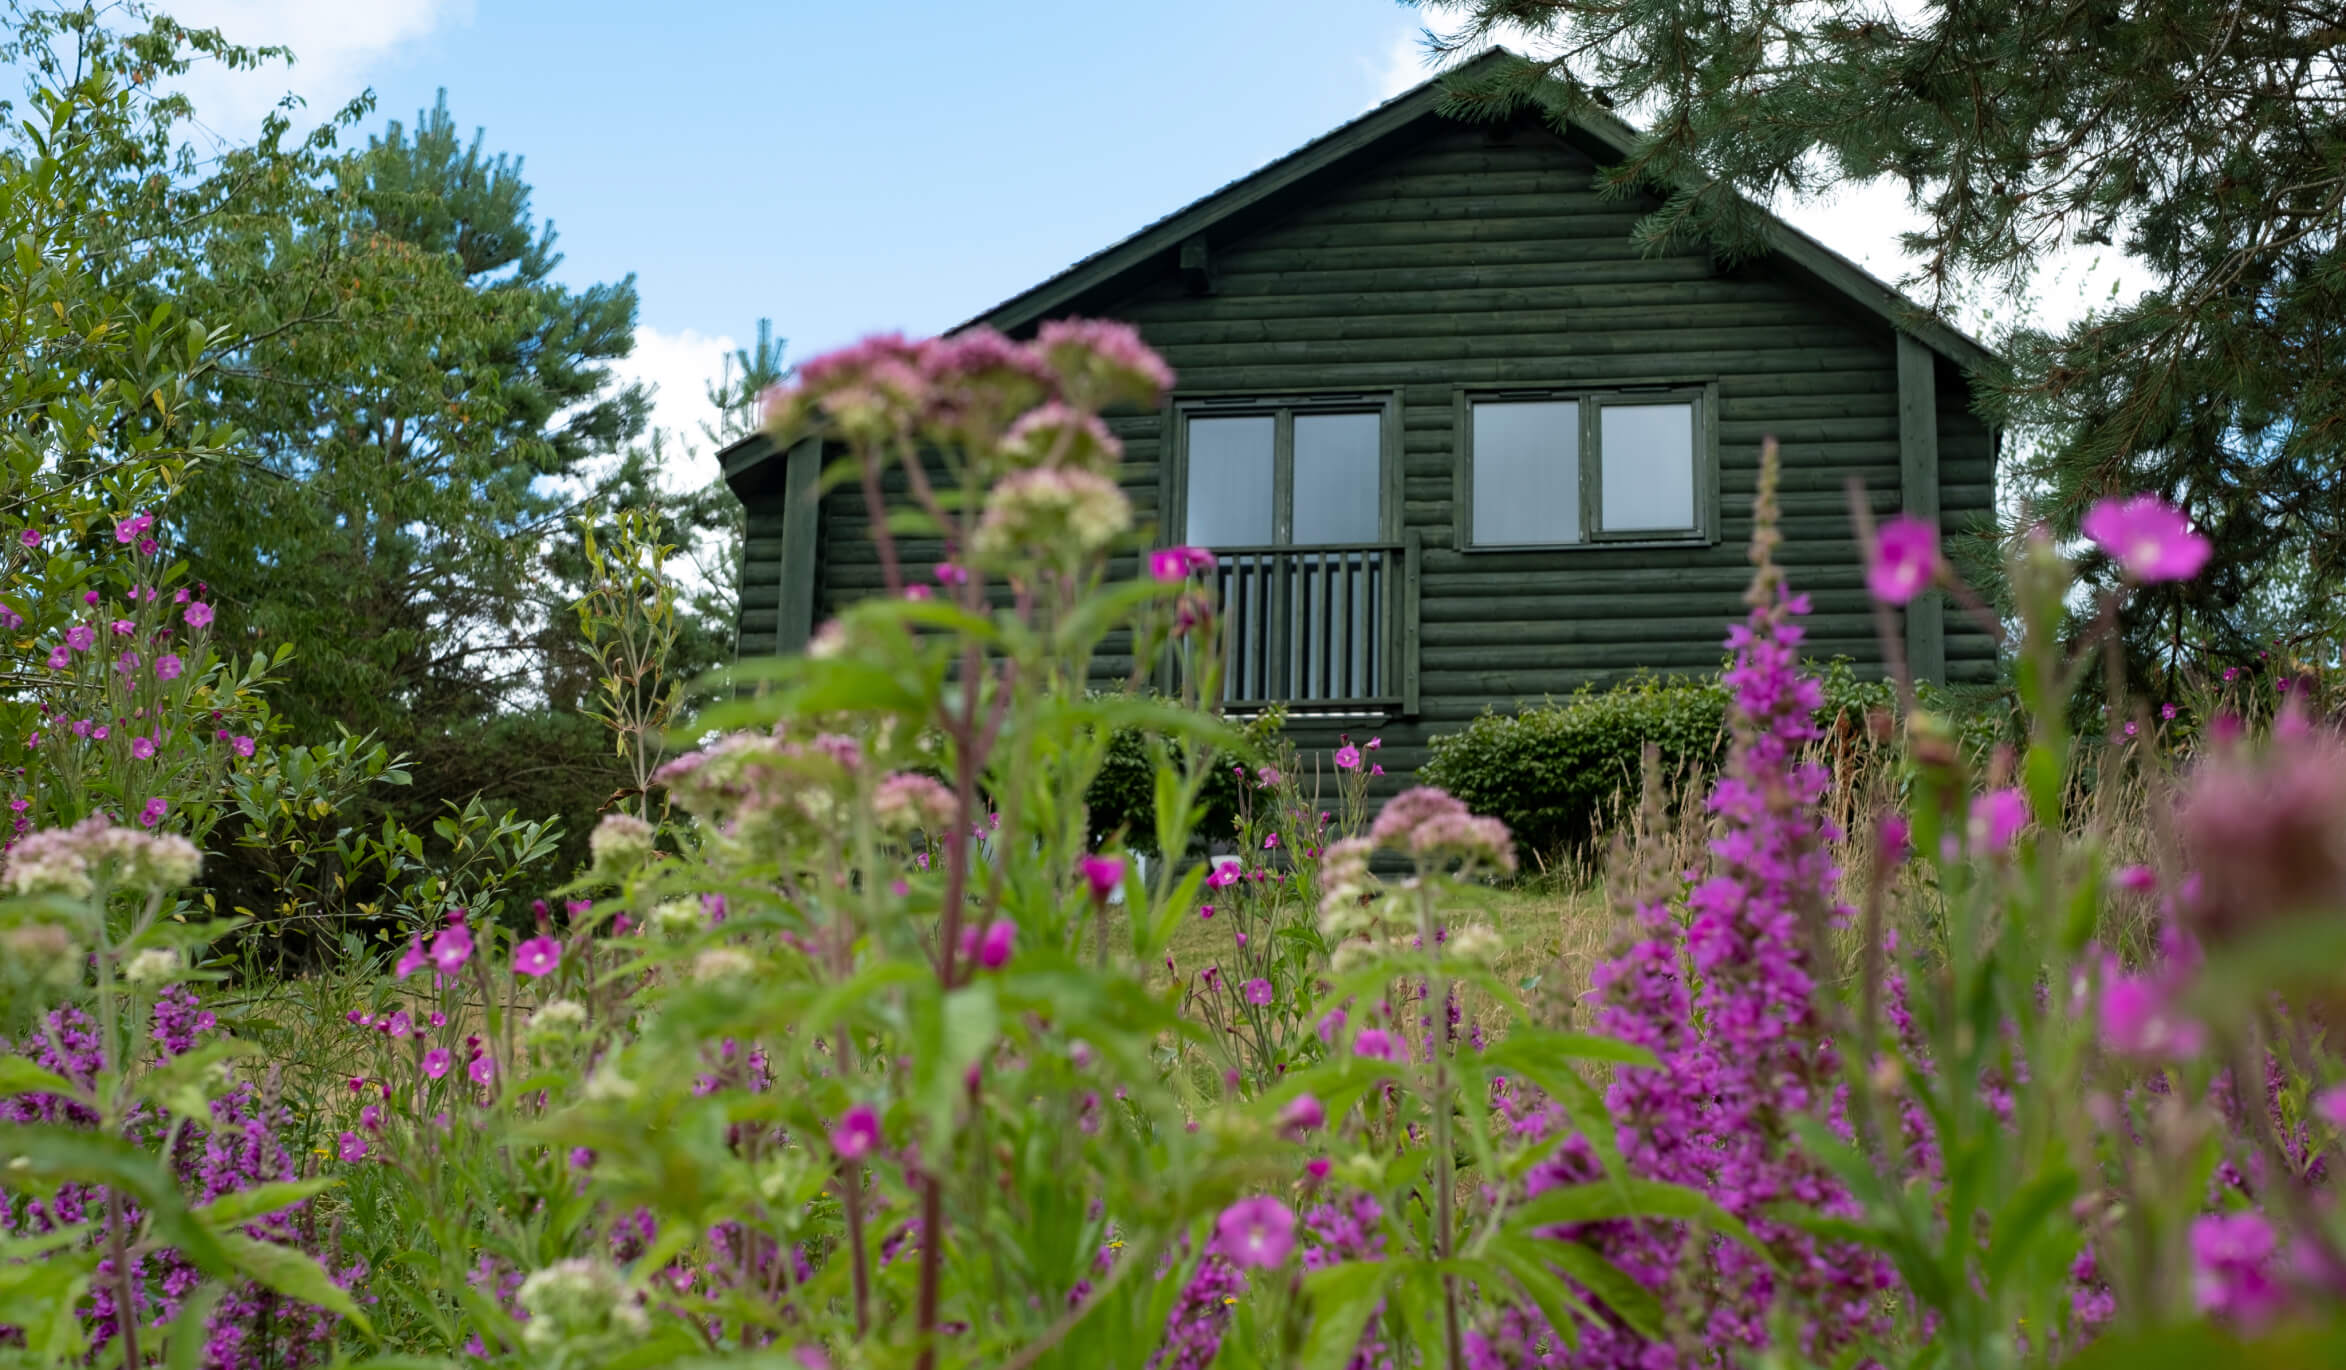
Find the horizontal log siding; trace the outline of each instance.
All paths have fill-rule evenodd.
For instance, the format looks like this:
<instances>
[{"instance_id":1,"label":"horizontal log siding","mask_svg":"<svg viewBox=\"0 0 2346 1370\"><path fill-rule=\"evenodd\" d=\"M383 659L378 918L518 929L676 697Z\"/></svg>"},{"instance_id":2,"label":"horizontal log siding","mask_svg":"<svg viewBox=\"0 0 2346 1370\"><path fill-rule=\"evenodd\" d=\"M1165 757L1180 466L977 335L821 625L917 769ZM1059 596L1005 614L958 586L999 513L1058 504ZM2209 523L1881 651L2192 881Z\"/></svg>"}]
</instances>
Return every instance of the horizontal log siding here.
<instances>
[{"instance_id":1,"label":"horizontal log siding","mask_svg":"<svg viewBox=\"0 0 2346 1370\"><path fill-rule=\"evenodd\" d=\"M1900 463L1895 352L1888 327L1766 265L1723 271L1700 252L1646 258L1628 240L1640 208L1594 195L1590 161L1544 137L1494 145L1472 130L1432 138L1314 204L1238 240L1212 243L1214 293L1195 297L1169 277L1109 312L1134 322L1176 369L1182 395L1399 388L1403 401L1403 519L1422 536L1420 718L1383 725L1379 792L1390 793L1423 761L1427 741L1488 709L1508 710L1641 670L1690 673L1715 669L1751 574L1745 554L1760 439L1773 434L1783 446L1784 562L1795 587L1813 596L1810 650L1879 670L1880 655L1848 514L1844 482L1862 476L1878 516L1896 511ZM1681 381L1719 383L1720 542L1708 548L1468 553L1455 548L1455 386ZM1944 466L1948 510L1985 505L1987 467L1951 447ZM1289 732L1311 754L1372 731L1353 725L1299 725ZM1976 664L1977 655L1951 646L1950 660Z\"/></svg>"},{"instance_id":2,"label":"horizontal log siding","mask_svg":"<svg viewBox=\"0 0 2346 1370\"><path fill-rule=\"evenodd\" d=\"M1940 444L1941 528L1951 534L1994 531L1994 434L1975 411L1968 381L1956 367L1941 359L1936 368ZM1946 614L1948 676L1952 684L1993 682L1998 673L1995 639L1967 613L1950 602Z\"/></svg>"},{"instance_id":3,"label":"horizontal log siding","mask_svg":"<svg viewBox=\"0 0 2346 1370\"><path fill-rule=\"evenodd\" d=\"M1211 242L1212 294L1190 295L1174 271L1103 313L1131 320L1176 369L1182 396L1396 388L1403 398L1403 522L1422 536L1420 718L1376 725L1299 721L1289 727L1310 772L1343 737L1382 736L1376 795L1392 794L1424 760L1428 741L1488 709L1507 710L1647 670L1696 673L1716 669L1751 573L1744 554L1760 439L1772 434L1783 444L1784 563L1795 588L1813 596L1809 649L1879 670L1879 652L1843 490L1851 474L1865 480L1877 515L1896 511L1900 465L1895 348L1886 324L1763 262L1722 270L1700 252L1644 257L1627 238L1641 208L1594 195L1589 160L1544 136L1498 145L1467 129L1426 139L1312 203L1240 238ZM1454 548L1454 386L1682 381L1717 382L1721 541L1706 548L1470 553ZM881 571L858 490L824 497L817 619L880 587ZM1943 508L1949 528L1991 509L1992 453L1966 397L1941 395ZM1156 414L1114 420L1127 452L1122 481L1143 523L1156 519L1165 441ZM1976 679L1992 672L1992 645L1968 627L1948 644L1951 674ZM900 554L923 574L939 553L935 543L905 541ZM745 581L744 641L768 606L750 600ZM1103 685L1131 665L1114 653L1101 663Z\"/></svg>"}]
</instances>

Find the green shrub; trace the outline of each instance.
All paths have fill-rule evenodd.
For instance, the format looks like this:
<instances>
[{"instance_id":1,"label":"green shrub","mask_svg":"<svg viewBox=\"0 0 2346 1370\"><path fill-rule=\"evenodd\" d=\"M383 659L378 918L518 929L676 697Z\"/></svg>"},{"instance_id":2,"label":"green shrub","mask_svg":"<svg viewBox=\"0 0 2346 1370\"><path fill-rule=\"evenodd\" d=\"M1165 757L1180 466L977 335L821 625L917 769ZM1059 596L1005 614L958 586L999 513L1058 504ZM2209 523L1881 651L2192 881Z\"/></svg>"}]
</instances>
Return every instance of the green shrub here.
<instances>
[{"instance_id":1,"label":"green shrub","mask_svg":"<svg viewBox=\"0 0 2346 1370\"><path fill-rule=\"evenodd\" d=\"M1431 739L1429 761L1418 773L1421 782L1448 790L1475 810L1507 822L1525 853L1554 854L1584 845L1595 835L1616 793L1636 791L1643 749L1649 741L1658 749L1665 772L1700 776L1715 768L1723 755L1727 693L1716 676L1680 678L1641 675L1602 691L1586 686L1572 696L1508 714L1487 712L1460 731ZM1892 707L1893 688L1885 681L1859 679L1846 661L1835 661L1823 670L1827 717L1846 715L1851 726L1861 727L1867 711Z\"/></svg>"},{"instance_id":2,"label":"green shrub","mask_svg":"<svg viewBox=\"0 0 2346 1370\"><path fill-rule=\"evenodd\" d=\"M1101 847L1119 832L1126 847L1155 856L1155 790L1157 767L1146 736L1140 729L1126 728L1112 734L1104 759L1085 796L1092 844ZM1275 713L1259 716L1243 729L1249 746L1245 755L1224 755L1213 768L1198 797L1206 810L1194 830L1199 840L1208 841L1229 836L1237 823L1241 786L1232 766L1243 765L1250 771L1261 760L1283 721Z\"/></svg>"}]
</instances>

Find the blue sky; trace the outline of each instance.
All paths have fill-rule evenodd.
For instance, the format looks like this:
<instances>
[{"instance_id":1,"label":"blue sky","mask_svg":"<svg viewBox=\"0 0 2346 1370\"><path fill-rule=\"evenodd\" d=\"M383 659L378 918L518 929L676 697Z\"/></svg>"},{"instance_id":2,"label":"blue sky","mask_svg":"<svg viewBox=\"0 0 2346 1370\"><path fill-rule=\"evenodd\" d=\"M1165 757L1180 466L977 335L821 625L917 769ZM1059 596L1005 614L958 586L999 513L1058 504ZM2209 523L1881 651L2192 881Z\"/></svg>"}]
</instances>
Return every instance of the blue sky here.
<instances>
[{"instance_id":1,"label":"blue sky","mask_svg":"<svg viewBox=\"0 0 2346 1370\"><path fill-rule=\"evenodd\" d=\"M233 38L294 46L295 68L200 82L194 91L208 125L233 138L289 87L320 115L369 86L379 99L376 119L410 119L443 88L461 128L485 127L488 147L524 156L537 211L557 224L567 280L580 284L636 273L641 299L640 370L662 387L661 420L681 426L698 417L699 379L767 316L798 358L880 328L931 332L951 325L1349 118L1423 75L1414 41L1425 16L1387 0L1033 0L986 6L946 0L669 0L162 0L185 21L219 25Z\"/></svg>"},{"instance_id":2,"label":"blue sky","mask_svg":"<svg viewBox=\"0 0 2346 1370\"><path fill-rule=\"evenodd\" d=\"M566 279L580 285L636 274L642 305L632 373L658 386L657 421L697 442L704 382L766 316L798 359L883 328L927 333L951 326L1425 78L1417 39L1428 15L1385 0L539 0L155 0L187 22L219 26L237 41L290 44L299 62L253 75L199 77L190 88L207 123L225 137L243 137L289 88L319 117L370 87L380 102L371 126L412 117L444 88L459 127L486 129L486 147L522 156L538 213L558 225ZM1900 272L1894 237L1905 217L1894 195L1859 190L1831 205L1794 208L1793 220L1887 278ZM2076 302L2100 293L2088 270L2043 292L2045 298ZM714 473L703 451L673 473L680 484Z\"/></svg>"}]
</instances>

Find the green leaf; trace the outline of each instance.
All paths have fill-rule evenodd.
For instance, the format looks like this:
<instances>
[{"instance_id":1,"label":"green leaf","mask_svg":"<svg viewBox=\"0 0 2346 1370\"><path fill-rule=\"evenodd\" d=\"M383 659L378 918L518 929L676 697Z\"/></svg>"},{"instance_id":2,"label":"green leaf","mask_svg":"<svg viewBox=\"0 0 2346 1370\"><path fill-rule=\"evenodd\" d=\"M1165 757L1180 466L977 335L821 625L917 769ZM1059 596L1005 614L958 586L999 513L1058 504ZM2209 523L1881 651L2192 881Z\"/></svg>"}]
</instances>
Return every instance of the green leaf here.
<instances>
[{"instance_id":1,"label":"green leaf","mask_svg":"<svg viewBox=\"0 0 2346 1370\"><path fill-rule=\"evenodd\" d=\"M335 1284L323 1266L301 1250L251 1238L238 1233L223 1233L218 1237L234 1270L279 1294L339 1314L371 1339L374 1335L371 1323L348 1292Z\"/></svg>"},{"instance_id":2,"label":"green leaf","mask_svg":"<svg viewBox=\"0 0 2346 1370\"><path fill-rule=\"evenodd\" d=\"M1649 1049L1595 1034L1518 1026L1481 1053L1478 1064L1491 1069L1546 1073L1551 1062L1562 1060L1589 1060L1620 1066L1658 1068L1659 1062Z\"/></svg>"},{"instance_id":3,"label":"green leaf","mask_svg":"<svg viewBox=\"0 0 2346 1370\"><path fill-rule=\"evenodd\" d=\"M1718 1231L1744 1244L1772 1262L1772 1257L1742 1222L1705 1195L1689 1187L1658 1181L1624 1177L1604 1179L1547 1190L1517 1206L1508 1216L1508 1229L1521 1230L1626 1218L1672 1219L1689 1222Z\"/></svg>"},{"instance_id":4,"label":"green leaf","mask_svg":"<svg viewBox=\"0 0 2346 1370\"><path fill-rule=\"evenodd\" d=\"M2014 1192L1996 1212L1991 1223L1988 1249L1981 1268L1991 1289L2000 1284L2024 1256L2037 1232L2052 1215L2063 1210L2079 1189L2075 1172L2065 1168L2031 1179Z\"/></svg>"},{"instance_id":5,"label":"green leaf","mask_svg":"<svg viewBox=\"0 0 2346 1370\"><path fill-rule=\"evenodd\" d=\"M272 1182L225 1194L209 1204L195 1210L195 1217L217 1229L229 1228L291 1207L339 1185L340 1181L332 1179L317 1179L305 1181Z\"/></svg>"},{"instance_id":6,"label":"green leaf","mask_svg":"<svg viewBox=\"0 0 2346 1370\"><path fill-rule=\"evenodd\" d=\"M1311 1324L1301 1356L1301 1370L1343 1370L1353 1355L1395 1268L1389 1262L1356 1262L1323 1268L1304 1276L1303 1290L1311 1302Z\"/></svg>"},{"instance_id":7,"label":"green leaf","mask_svg":"<svg viewBox=\"0 0 2346 1370\"><path fill-rule=\"evenodd\" d=\"M21 1057L0 1056L0 1095L38 1092L55 1094L73 1098L81 1098L81 1091L71 1082Z\"/></svg>"}]
</instances>

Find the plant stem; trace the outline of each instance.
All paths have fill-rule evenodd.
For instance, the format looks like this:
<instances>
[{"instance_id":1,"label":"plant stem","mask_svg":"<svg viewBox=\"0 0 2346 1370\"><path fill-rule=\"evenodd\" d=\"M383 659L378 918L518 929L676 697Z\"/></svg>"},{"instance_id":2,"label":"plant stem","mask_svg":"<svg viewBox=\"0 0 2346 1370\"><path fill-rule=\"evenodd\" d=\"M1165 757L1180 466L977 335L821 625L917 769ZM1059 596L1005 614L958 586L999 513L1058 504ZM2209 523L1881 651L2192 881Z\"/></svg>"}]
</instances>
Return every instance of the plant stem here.
<instances>
[{"instance_id":1,"label":"plant stem","mask_svg":"<svg viewBox=\"0 0 2346 1370\"><path fill-rule=\"evenodd\" d=\"M1455 1158L1451 1132L1451 1103L1446 1048L1448 987L1436 941L1432 895L1421 870L1418 893L1420 944L1431 960L1427 993L1431 1006L1426 1017L1433 1026L1429 1037L1432 1077L1432 1139L1436 1187L1434 1244L1436 1260L1448 1261L1454 1246ZM1452 1370L1462 1370L1464 1362L1455 1276L1443 1274L1446 1363Z\"/></svg>"}]
</instances>

